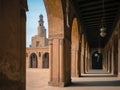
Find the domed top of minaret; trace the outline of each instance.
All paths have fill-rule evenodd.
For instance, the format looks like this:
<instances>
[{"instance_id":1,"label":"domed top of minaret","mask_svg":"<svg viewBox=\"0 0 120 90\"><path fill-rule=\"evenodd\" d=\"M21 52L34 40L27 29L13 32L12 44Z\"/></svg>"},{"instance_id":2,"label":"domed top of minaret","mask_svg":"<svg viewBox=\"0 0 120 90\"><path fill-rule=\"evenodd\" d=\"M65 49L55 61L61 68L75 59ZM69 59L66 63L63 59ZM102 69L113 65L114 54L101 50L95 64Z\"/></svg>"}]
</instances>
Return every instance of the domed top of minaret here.
<instances>
[{"instance_id":1,"label":"domed top of minaret","mask_svg":"<svg viewBox=\"0 0 120 90\"><path fill-rule=\"evenodd\" d=\"M43 19L43 15L41 13L39 17L41 19Z\"/></svg>"},{"instance_id":2,"label":"domed top of minaret","mask_svg":"<svg viewBox=\"0 0 120 90\"><path fill-rule=\"evenodd\" d=\"M44 22L43 20L43 16L44 15L40 14L39 19L39 26L43 26Z\"/></svg>"}]
</instances>

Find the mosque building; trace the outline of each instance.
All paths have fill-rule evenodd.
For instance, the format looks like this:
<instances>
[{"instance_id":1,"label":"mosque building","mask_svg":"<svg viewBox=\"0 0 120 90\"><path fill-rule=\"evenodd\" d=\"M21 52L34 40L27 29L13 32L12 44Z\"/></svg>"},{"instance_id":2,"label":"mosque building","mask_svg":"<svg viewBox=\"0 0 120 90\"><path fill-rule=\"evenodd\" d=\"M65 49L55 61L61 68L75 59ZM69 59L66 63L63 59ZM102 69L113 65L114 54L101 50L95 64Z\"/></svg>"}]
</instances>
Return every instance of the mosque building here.
<instances>
[{"instance_id":1,"label":"mosque building","mask_svg":"<svg viewBox=\"0 0 120 90\"><path fill-rule=\"evenodd\" d=\"M31 47L27 47L26 50L26 68L48 68L49 66L49 51L48 44L48 40L46 36L46 30L44 24L43 15L41 15L39 16L40 20L37 22L39 22L38 31L37 35L33 36L31 42L32 40L32 45L29 46Z\"/></svg>"}]
</instances>

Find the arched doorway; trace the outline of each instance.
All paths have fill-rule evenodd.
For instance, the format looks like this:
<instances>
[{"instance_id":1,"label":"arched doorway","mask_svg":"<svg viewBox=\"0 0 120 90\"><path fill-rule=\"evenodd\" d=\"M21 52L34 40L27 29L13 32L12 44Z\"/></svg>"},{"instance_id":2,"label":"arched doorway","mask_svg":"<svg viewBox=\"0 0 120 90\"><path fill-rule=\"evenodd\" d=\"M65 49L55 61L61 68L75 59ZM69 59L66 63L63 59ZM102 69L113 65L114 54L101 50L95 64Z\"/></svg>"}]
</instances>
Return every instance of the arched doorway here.
<instances>
[{"instance_id":1,"label":"arched doorway","mask_svg":"<svg viewBox=\"0 0 120 90\"><path fill-rule=\"evenodd\" d=\"M42 64L42 68L49 68L49 53L45 53L43 56Z\"/></svg>"},{"instance_id":2,"label":"arched doorway","mask_svg":"<svg viewBox=\"0 0 120 90\"><path fill-rule=\"evenodd\" d=\"M77 18L74 18L72 24L71 38L71 75L74 76L79 76L79 73L80 69L79 71L80 67L79 69L80 65L78 56L80 55L78 55L79 49L79 36L78 27L78 23Z\"/></svg>"},{"instance_id":3,"label":"arched doorway","mask_svg":"<svg viewBox=\"0 0 120 90\"><path fill-rule=\"evenodd\" d=\"M102 62L102 54L97 51L95 51L92 55L92 69L102 69L102 65L103 67Z\"/></svg>"},{"instance_id":4,"label":"arched doorway","mask_svg":"<svg viewBox=\"0 0 120 90\"><path fill-rule=\"evenodd\" d=\"M33 52L30 56L30 68L37 68L38 64L37 55L34 53Z\"/></svg>"}]
</instances>

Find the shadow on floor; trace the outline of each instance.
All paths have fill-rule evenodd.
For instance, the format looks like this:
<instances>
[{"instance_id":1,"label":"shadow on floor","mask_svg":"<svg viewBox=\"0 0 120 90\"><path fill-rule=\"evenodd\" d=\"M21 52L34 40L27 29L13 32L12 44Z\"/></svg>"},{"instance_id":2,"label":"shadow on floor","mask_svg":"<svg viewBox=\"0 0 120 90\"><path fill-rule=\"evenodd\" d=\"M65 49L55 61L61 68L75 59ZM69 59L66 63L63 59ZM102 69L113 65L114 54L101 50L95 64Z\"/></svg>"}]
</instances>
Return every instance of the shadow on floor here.
<instances>
[{"instance_id":1,"label":"shadow on floor","mask_svg":"<svg viewBox=\"0 0 120 90\"><path fill-rule=\"evenodd\" d=\"M113 81L92 81L78 82L72 82L71 86L74 87L78 86L76 87L81 86L120 86L120 80L117 80Z\"/></svg>"}]
</instances>

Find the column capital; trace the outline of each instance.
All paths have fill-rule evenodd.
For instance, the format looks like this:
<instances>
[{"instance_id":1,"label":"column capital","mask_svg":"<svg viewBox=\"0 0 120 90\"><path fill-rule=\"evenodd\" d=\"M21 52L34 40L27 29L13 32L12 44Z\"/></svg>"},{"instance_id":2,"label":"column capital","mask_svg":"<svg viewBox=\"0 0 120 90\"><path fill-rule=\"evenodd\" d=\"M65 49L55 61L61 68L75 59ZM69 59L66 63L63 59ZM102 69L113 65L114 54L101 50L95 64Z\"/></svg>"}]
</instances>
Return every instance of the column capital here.
<instances>
[{"instance_id":1,"label":"column capital","mask_svg":"<svg viewBox=\"0 0 120 90\"><path fill-rule=\"evenodd\" d=\"M60 41L60 45L63 45L64 41L64 39L59 39Z\"/></svg>"},{"instance_id":2,"label":"column capital","mask_svg":"<svg viewBox=\"0 0 120 90\"><path fill-rule=\"evenodd\" d=\"M49 45L52 45L53 43L53 39L48 39Z\"/></svg>"}]
</instances>

